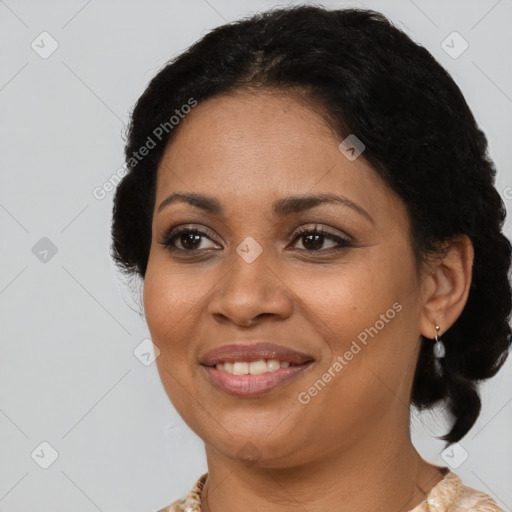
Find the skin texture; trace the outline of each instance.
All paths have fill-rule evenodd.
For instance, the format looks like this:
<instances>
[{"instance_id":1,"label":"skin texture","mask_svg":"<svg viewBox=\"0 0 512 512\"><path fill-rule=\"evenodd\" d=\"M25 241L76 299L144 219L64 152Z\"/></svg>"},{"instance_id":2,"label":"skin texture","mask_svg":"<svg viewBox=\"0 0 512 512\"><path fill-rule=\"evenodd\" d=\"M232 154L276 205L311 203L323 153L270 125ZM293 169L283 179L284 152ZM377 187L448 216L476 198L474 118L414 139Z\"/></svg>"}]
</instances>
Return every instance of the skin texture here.
<instances>
[{"instance_id":1,"label":"skin texture","mask_svg":"<svg viewBox=\"0 0 512 512\"><path fill-rule=\"evenodd\" d=\"M203 101L180 124L158 169L152 243L144 287L145 316L154 343L160 348L157 366L165 391L184 420L205 442L209 477L203 493L203 510L211 512L271 510L346 511L408 510L419 504L442 477L439 469L421 458L412 445L409 430L410 393L422 335L434 339L436 322L444 334L464 308L470 286L473 249L466 236L454 241L443 259L419 268L412 253L408 215L404 204L361 156L352 162L338 148L340 141L313 108L291 94L262 91L255 94L240 92ZM211 349L240 340L264 339L310 354L315 362L299 377L259 398L236 398L212 387L197 359ZM373 326L396 302L402 307L307 405L298 400L367 327ZM272 203L279 198L310 193L334 193L349 199L367 211L372 220L343 204L326 204L281 218L272 216ZM183 202L172 203L159 212L159 204L173 192L208 194L220 200L224 215L213 215ZM159 243L169 228L182 223L207 233L185 256L183 236L173 242L181 251L172 252ZM338 243L325 237L316 246L307 235L295 239L298 228L319 226L334 235L351 238L353 246L329 253ZM247 236L256 240L264 252L249 264L235 250ZM241 460L250 452L252 461Z\"/></svg>"}]
</instances>

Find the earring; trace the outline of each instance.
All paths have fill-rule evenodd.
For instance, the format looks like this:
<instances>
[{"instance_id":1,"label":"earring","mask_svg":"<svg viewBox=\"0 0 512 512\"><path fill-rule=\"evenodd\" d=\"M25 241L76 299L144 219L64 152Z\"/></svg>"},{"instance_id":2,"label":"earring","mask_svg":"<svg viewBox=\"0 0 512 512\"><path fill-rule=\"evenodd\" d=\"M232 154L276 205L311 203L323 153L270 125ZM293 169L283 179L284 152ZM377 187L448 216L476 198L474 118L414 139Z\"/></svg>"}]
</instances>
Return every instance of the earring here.
<instances>
[{"instance_id":1,"label":"earring","mask_svg":"<svg viewBox=\"0 0 512 512\"><path fill-rule=\"evenodd\" d=\"M435 358L434 363L436 370L439 375L442 375L443 372L440 359L444 357L446 352L444 343L438 336L438 332L441 328L437 325L435 325L436 330L435 337L435 342L433 348L433 353Z\"/></svg>"}]
</instances>

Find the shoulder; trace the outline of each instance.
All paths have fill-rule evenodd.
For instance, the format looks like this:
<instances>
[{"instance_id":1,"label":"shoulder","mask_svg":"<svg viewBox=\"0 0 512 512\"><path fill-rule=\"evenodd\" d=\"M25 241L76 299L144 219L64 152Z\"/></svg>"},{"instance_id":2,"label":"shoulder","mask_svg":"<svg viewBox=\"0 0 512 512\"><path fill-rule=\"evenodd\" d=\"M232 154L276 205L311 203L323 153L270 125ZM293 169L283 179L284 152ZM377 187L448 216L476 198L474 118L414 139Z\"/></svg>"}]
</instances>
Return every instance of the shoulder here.
<instances>
[{"instance_id":1,"label":"shoulder","mask_svg":"<svg viewBox=\"0 0 512 512\"><path fill-rule=\"evenodd\" d=\"M483 492L461 484L460 493L456 505L465 510L469 510L477 512L504 512L503 510L490 496Z\"/></svg>"},{"instance_id":2,"label":"shoulder","mask_svg":"<svg viewBox=\"0 0 512 512\"><path fill-rule=\"evenodd\" d=\"M204 473L197 481L188 493L186 497L177 500L167 506L154 512L200 512L201 508L201 493L209 473Z\"/></svg>"},{"instance_id":3,"label":"shoulder","mask_svg":"<svg viewBox=\"0 0 512 512\"><path fill-rule=\"evenodd\" d=\"M442 512L447 512L453 510L462 510L470 512L504 512L490 496L483 492L470 487L463 484L460 478L456 473L449 471L441 481L432 489L424 502L411 512L422 512L433 509Z\"/></svg>"}]
</instances>

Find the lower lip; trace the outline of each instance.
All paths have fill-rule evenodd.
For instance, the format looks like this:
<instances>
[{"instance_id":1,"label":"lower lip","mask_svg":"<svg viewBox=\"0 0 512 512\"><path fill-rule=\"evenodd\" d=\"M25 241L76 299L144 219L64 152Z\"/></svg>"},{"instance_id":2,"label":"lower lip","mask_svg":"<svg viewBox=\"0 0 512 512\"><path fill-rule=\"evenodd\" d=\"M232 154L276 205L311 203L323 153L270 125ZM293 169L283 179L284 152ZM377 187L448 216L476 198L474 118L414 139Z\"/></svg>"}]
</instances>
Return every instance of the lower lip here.
<instances>
[{"instance_id":1,"label":"lower lip","mask_svg":"<svg viewBox=\"0 0 512 512\"><path fill-rule=\"evenodd\" d=\"M210 382L216 387L222 391L230 395L244 398L261 396L288 382L301 374L304 370L310 366L311 362L303 364L254 375L249 374L241 375L236 375L211 367L203 366L208 375Z\"/></svg>"}]
</instances>

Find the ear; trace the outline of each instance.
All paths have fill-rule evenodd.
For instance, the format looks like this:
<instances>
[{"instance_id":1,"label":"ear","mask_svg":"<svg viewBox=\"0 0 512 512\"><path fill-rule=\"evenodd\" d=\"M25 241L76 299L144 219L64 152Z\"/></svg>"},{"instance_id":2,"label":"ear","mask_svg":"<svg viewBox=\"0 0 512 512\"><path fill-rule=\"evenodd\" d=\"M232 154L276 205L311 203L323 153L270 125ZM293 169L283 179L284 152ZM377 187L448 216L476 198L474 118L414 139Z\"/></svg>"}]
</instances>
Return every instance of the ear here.
<instances>
[{"instance_id":1,"label":"ear","mask_svg":"<svg viewBox=\"0 0 512 512\"><path fill-rule=\"evenodd\" d=\"M456 235L447 242L446 251L430 268L430 273L424 281L423 307L420 322L420 333L427 338L434 339L436 331L435 326L437 324L440 328L438 335L442 335L453 325L462 312L467 300L472 277L472 272L474 257L474 249L470 239L467 235Z\"/></svg>"}]
</instances>

